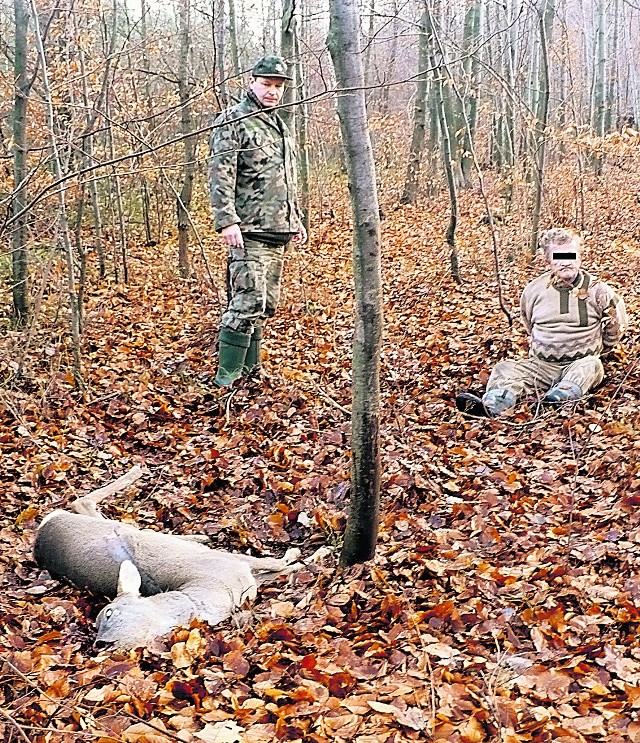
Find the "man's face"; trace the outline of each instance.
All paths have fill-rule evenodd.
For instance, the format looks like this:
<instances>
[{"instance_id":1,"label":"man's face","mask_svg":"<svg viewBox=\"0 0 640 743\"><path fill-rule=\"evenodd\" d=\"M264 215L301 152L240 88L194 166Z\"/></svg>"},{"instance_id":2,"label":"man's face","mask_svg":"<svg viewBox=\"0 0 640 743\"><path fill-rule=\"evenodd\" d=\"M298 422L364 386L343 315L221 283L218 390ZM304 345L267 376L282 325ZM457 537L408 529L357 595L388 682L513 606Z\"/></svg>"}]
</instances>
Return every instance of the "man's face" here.
<instances>
[{"instance_id":1,"label":"man's face","mask_svg":"<svg viewBox=\"0 0 640 743\"><path fill-rule=\"evenodd\" d=\"M575 241L567 243L549 245L546 252L546 260L553 274L561 283L570 284L576 279L581 265L581 252L580 247Z\"/></svg>"},{"instance_id":2,"label":"man's face","mask_svg":"<svg viewBox=\"0 0 640 743\"><path fill-rule=\"evenodd\" d=\"M270 107L277 106L282 99L285 89L285 81L283 78L258 76L250 79L250 83L249 88L260 102L263 106Z\"/></svg>"}]
</instances>

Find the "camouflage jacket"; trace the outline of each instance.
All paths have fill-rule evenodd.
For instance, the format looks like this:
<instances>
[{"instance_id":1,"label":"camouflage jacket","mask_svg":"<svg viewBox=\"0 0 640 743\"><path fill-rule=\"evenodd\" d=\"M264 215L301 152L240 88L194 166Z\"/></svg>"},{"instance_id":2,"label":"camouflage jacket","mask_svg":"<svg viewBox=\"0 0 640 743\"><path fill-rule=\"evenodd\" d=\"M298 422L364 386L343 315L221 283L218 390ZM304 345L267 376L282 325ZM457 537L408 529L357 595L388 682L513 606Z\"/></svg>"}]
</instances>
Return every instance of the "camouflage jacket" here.
<instances>
[{"instance_id":1,"label":"camouflage jacket","mask_svg":"<svg viewBox=\"0 0 640 743\"><path fill-rule=\"evenodd\" d=\"M250 94L239 103L222 112L215 120L210 142L209 179L211 201L217 232L232 224L238 224L243 232L264 232L297 233L301 224L296 198L296 162L292 138L286 126L277 113L264 109Z\"/></svg>"}]
</instances>

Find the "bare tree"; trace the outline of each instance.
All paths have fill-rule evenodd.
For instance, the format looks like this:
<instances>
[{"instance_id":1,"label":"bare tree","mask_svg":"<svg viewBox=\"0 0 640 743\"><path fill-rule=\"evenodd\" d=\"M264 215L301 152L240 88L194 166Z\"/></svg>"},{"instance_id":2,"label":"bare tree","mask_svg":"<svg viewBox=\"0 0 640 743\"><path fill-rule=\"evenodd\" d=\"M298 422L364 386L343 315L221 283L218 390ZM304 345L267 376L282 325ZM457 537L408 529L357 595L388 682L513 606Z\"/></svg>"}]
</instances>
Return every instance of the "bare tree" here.
<instances>
[{"instance_id":1,"label":"bare tree","mask_svg":"<svg viewBox=\"0 0 640 743\"><path fill-rule=\"evenodd\" d=\"M461 283L456 242L456 232L458 216L458 204L456 178L454 171L454 164L453 139L449 122L447 116L447 107L444 89L445 83L450 75L450 69L446 62L442 45L435 35L432 9L429 5L430 0L426 0L426 18L427 22L426 31L427 35L435 37L436 43L430 46L430 61L434 76L434 81L437 99L437 107L443 145L443 160L450 199L450 219L445 235L447 243L450 249L450 267L452 277L456 283ZM449 99L454 93L454 84L450 84ZM440 58L439 62L436 57L436 47Z\"/></svg>"},{"instance_id":2,"label":"bare tree","mask_svg":"<svg viewBox=\"0 0 640 743\"><path fill-rule=\"evenodd\" d=\"M297 34L297 21L295 13L296 7L295 0L284 0L283 5L283 11L281 29L281 53L283 58L289 63L294 59ZM291 131L295 131L296 123L295 124L296 117L294 107L283 108L280 114L284 122ZM295 102L297 97L297 92L295 76L295 70L293 70L294 74L294 78L293 85L287 86L283 100L283 104L291 104Z\"/></svg>"},{"instance_id":3,"label":"bare tree","mask_svg":"<svg viewBox=\"0 0 640 743\"><path fill-rule=\"evenodd\" d=\"M65 189L61 187L58 191L58 204L59 210L58 217L63 247L67 268L67 287L69 304L72 348L74 361L73 366L74 379L77 386L81 386L83 382L81 370L80 351L80 316L79 312L73 251L70 238ZM61 179L63 170L61 154L56 135L56 120L49 78L43 38L40 27L35 0L31 0L31 10L34 21L36 45L40 61L43 94L47 111L47 120L52 156L52 165L56 179Z\"/></svg>"},{"instance_id":4,"label":"bare tree","mask_svg":"<svg viewBox=\"0 0 640 743\"><path fill-rule=\"evenodd\" d=\"M26 240L27 234L25 206L27 202L26 180L27 176L27 140L26 133L28 100L32 83L27 75L27 60L29 17L28 0L14 0L14 20L15 36L14 59L14 104L12 122L13 143L14 183L13 212L18 216L12 230L12 287L14 320L17 325L22 325L27 321L29 308L28 303L28 264Z\"/></svg>"},{"instance_id":5,"label":"bare tree","mask_svg":"<svg viewBox=\"0 0 640 743\"><path fill-rule=\"evenodd\" d=\"M479 58L479 41L483 15L483 0L468 0L465 19L462 49L465 55L463 62L465 94L460 103L462 109L461 121L463 132L463 140L461 158L461 169L464 183L466 187L471 187L471 175L473 168L471 153L476 127L478 112L480 69Z\"/></svg>"},{"instance_id":6,"label":"bare tree","mask_svg":"<svg viewBox=\"0 0 640 743\"><path fill-rule=\"evenodd\" d=\"M241 73L239 54L235 0L228 0L229 39L229 43L232 63L232 72L235 77L239 77Z\"/></svg>"},{"instance_id":7,"label":"bare tree","mask_svg":"<svg viewBox=\"0 0 640 743\"><path fill-rule=\"evenodd\" d=\"M532 215L532 222L530 248L531 256L535 255L538 245L539 228L542 208L546 146L550 89L549 60L549 45L552 38L553 24L555 12L554 0L542 0L538 13L538 22L541 62L539 74L539 95L535 128L535 143L536 147L534 173L534 201Z\"/></svg>"},{"instance_id":8,"label":"bare tree","mask_svg":"<svg viewBox=\"0 0 640 743\"><path fill-rule=\"evenodd\" d=\"M383 321L381 272L380 227L374 160L367 122L366 106L363 88L364 76L360 43L358 5L356 0L331 0L328 42L339 89L346 91L338 94L338 112L346 156L353 216L353 250L356 311L353 347L353 368L351 506L340 561L343 566L369 560L374 556L379 521L380 471L379 432L380 400L379 368Z\"/></svg>"},{"instance_id":9,"label":"bare tree","mask_svg":"<svg viewBox=\"0 0 640 743\"><path fill-rule=\"evenodd\" d=\"M432 41L427 33L428 19L428 10L425 3L419 25L418 70L418 78L415 97L413 115L413 130L403 193L401 199L401 203L410 204L415 203L419 188L422 161L424 150L427 119L427 109L429 86L427 70L429 62L429 48Z\"/></svg>"},{"instance_id":10,"label":"bare tree","mask_svg":"<svg viewBox=\"0 0 640 743\"><path fill-rule=\"evenodd\" d=\"M180 53L179 59L178 78L179 95L181 106L181 127L184 138L183 180L181 190L177 202L177 216L179 247L179 269L181 276L186 278L191 275L191 266L189 254L189 236L190 226L189 211L191 204L195 166L194 160L195 152L195 138L192 134L191 92L193 87L190 69L191 25L191 17L190 0L180 0L179 19Z\"/></svg>"}]
</instances>

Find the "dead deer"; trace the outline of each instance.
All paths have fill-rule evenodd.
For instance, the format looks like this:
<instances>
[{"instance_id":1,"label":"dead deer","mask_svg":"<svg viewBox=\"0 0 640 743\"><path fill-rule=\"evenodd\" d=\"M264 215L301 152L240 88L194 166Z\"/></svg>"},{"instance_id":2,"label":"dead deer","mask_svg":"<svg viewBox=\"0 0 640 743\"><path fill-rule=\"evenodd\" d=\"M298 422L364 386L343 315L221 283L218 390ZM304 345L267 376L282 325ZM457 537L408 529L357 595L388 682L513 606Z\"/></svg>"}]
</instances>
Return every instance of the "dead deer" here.
<instances>
[{"instance_id":1,"label":"dead deer","mask_svg":"<svg viewBox=\"0 0 640 743\"><path fill-rule=\"evenodd\" d=\"M45 517L38 530L34 547L35 561L57 579L65 579L79 587L114 598L97 616L96 646L110 644L119 648L132 648L147 645L154 639L196 619L215 625L230 617L244 602L255 598L258 586L268 580L302 567L296 561L300 553L294 549L288 551L282 559L262 558L210 549L195 538L162 533L103 518L96 505L111 494L127 487L143 475L140 467L136 466L128 473L106 486L74 501L71 506L73 512L58 509Z\"/></svg>"}]
</instances>

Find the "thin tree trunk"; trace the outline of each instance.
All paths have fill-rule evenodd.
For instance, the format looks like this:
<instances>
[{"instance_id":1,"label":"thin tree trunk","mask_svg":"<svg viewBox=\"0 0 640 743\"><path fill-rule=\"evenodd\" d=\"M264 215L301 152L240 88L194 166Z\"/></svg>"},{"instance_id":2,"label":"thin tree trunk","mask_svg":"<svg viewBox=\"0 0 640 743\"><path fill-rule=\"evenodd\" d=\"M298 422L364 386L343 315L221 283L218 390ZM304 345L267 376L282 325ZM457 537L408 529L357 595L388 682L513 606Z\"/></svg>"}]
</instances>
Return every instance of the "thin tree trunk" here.
<instances>
[{"instance_id":1,"label":"thin tree trunk","mask_svg":"<svg viewBox=\"0 0 640 743\"><path fill-rule=\"evenodd\" d=\"M504 51L504 61L503 74L507 82L508 91L503 91L504 109L504 118L502 127L501 148L504 178L503 196L506 214L510 212L513 200L514 183L516 156L515 102L516 80L515 70L516 62L516 50L517 38L515 0L511 0L509 7L509 18L510 27L506 33L506 47Z\"/></svg>"},{"instance_id":2,"label":"thin tree trunk","mask_svg":"<svg viewBox=\"0 0 640 743\"><path fill-rule=\"evenodd\" d=\"M418 72L423 74L418 78L414 105L412 138L403 193L400 200L404 204L412 204L416 201L419 188L421 165L425 144L427 101L429 87L427 70L429 62L429 48L431 41L427 34L428 12L425 4L420 21L419 29L418 66Z\"/></svg>"},{"instance_id":3,"label":"thin tree trunk","mask_svg":"<svg viewBox=\"0 0 640 743\"><path fill-rule=\"evenodd\" d=\"M224 0L212 0L212 38L214 39L213 50L214 57L213 64L217 80L218 107L221 108L228 106L228 95L225 66L225 51L226 47L225 40L226 31L225 24L225 4Z\"/></svg>"},{"instance_id":4,"label":"thin tree trunk","mask_svg":"<svg viewBox=\"0 0 640 743\"><path fill-rule=\"evenodd\" d=\"M81 43L78 47L78 55L82 80L82 98L86 116L85 134L82 139L81 157L84 167L90 167L94 161L94 135L92 131L107 90L112 58L115 47L117 14L113 8L111 35L108 47L105 51L105 63L103 84L96 99L92 103L90 100L87 79L88 79L84 49ZM89 178L89 185L93 214L94 247L98 256L99 274L102 279L106 276L106 265L103 238L102 221L97 179ZM79 300L79 310L82 315L84 284L86 273L86 255L80 244L81 272L78 294ZM82 183L82 194L78 208L79 215L83 211L84 199L84 183ZM79 244L81 221L79 221L75 241ZM75 32L79 35L83 30L77 25ZM76 23L80 20L75 16Z\"/></svg>"},{"instance_id":5,"label":"thin tree trunk","mask_svg":"<svg viewBox=\"0 0 640 743\"><path fill-rule=\"evenodd\" d=\"M444 167L450 167L456 189L463 184L460 163L460 154L462 150L462 140L460 136L463 128L460 124L459 109L458 102L450 85L446 85L443 77L441 86L436 83L436 107L438 114L439 127L443 125L440 117L444 117L450 155L450 163ZM429 11L429 23L428 36L435 36L437 27L446 28L447 20L447 13L451 8L438 0L427 0L427 5L431 4ZM447 67L447 56L445 46L441 41L438 46L443 68ZM434 67L435 56L431 57L431 66ZM444 130L440 129L444 144ZM438 74L442 75L442 69Z\"/></svg>"},{"instance_id":6,"label":"thin tree trunk","mask_svg":"<svg viewBox=\"0 0 640 743\"><path fill-rule=\"evenodd\" d=\"M284 0L283 5L283 9L281 33L281 55L289 64L295 55L296 29L296 15L295 17L296 4L296 0ZM291 132L295 131L295 109L292 107L281 109L280 115ZM282 102L285 104L293 104L297 100L295 81L295 73L293 84L287 86Z\"/></svg>"},{"instance_id":7,"label":"thin tree trunk","mask_svg":"<svg viewBox=\"0 0 640 743\"><path fill-rule=\"evenodd\" d=\"M117 172L117 166L112 166L112 180L115 192L115 213L114 218L117 217L117 226L119 235L120 251L120 257L122 265L124 283L127 284L129 280L127 239L127 233L121 187L120 178ZM115 159L115 147L111 114L109 87L107 87L105 102L105 110L108 123L106 127L106 134L108 151L111 160ZM114 267L117 266L117 256L114 256ZM118 280L118 271L116 267L115 272L116 280Z\"/></svg>"},{"instance_id":8,"label":"thin tree trunk","mask_svg":"<svg viewBox=\"0 0 640 743\"><path fill-rule=\"evenodd\" d=\"M185 137L184 144L183 181L180 196L177 200L177 215L179 246L179 269L181 277L188 278L191 274L191 267L189 253L189 240L190 222L188 213L191 203L195 165L194 161L195 147L195 138L191 136L192 126L190 97L191 93L189 57L190 59L190 0L181 0L180 9L180 38L179 93L181 105L181 125L182 133Z\"/></svg>"},{"instance_id":9,"label":"thin tree trunk","mask_svg":"<svg viewBox=\"0 0 640 743\"><path fill-rule=\"evenodd\" d=\"M72 349L74 362L73 367L73 375L76 386L80 387L83 383L81 370L80 347L80 319L76 286L74 259L69 231L69 225L66 204L66 193L64 188L60 188L58 192L59 220L63 247L67 265L67 286L70 310ZM56 181L62 178L62 162L57 141L55 115L49 82L47 66L42 34L41 34L35 0L31 0L31 8L34 21L35 39L40 59L42 79L42 86L47 113L47 117L52 153L52 164Z\"/></svg>"},{"instance_id":10,"label":"thin tree trunk","mask_svg":"<svg viewBox=\"0 0 640 743\"><path fill-rule=\"evenodd\" d=\"M236 23L236 19L235 0L228 0L229 20L229 42L232 65L232 71L234 76L238 77L241 73L240 63L239 59L238 42Z\"/></svg>"},{"instance_id":11,"label":"thin tree trunk","mask_svg":"<svg viewBox=\"0 0 640 743\"><path fill-rule=\"evenodd\" d=\"M374 557L378 528L381 469L379 439L380 393L379 366L383 322L379 210L373 154L369 133L363 88L364 78L360 45L358 6L356 0L330 0L330 27L327 41L339 87L351 92L338 95L338 111L342 135L345 146L354 226L354 275L356 299L356 310L353 355L351 506L340 563L348 566Z\"/></svg>"},{"instance_id":12,"label":"thin tree trunk","mask_svg":"<svg viewBox=\"0 0 640 743\"><path fill-rule=\"evenodd\" d=\"M428 195L433 196L439 193L441 185L439 175L439 170L438 163L441 151L441 138L439 116L439 107L438 97L434 80L432 79L428 85L428 91L427 102L428 112L429 134L427 145L427 160L428 166L426 170L427 191Z\"/></svg>"},{"instance_id":13,"label":"thin tree trunk","mask_svg":"<svg viewBox=\"0 0 640 743\"><path fill-rule=\"evenodd\" d=\"M620 116L619 83L618 49L619 39L619 5L618 0L613 0L612 10L613 18L613 33L611 43L611 50L609 55L609 68L607 84L604 128L606 134L612 131Z\"/></svg>"},{"instance_id":14,"label":"thin tree trunk","mask_svg":"<svg viewBox=\"0 0 640 743\"><path fill-rule=\"evenodd\" d=\"M471 151L475 137L478 108L480 68L478 42L482 25L483 7L483 0L470 0L465 21L465 32L463 42L464 53L468 55L464 61L465 83L466 94L461 105L466 109L461 162L462 177L465 187L471 187L471 174L473 170Z\"/></svg>"},{"instance_id":15,"label":"thin tree trunk","mask_svg":"<svg viewBox=\"0 0 640 743\"><path fill-rule=\"evenodd\" d=\"M368 25L366 42L364 52L364 84L368 87L373 84L373 77L372 66L374 39L375 21L375 0L369 0L368 15ZM369 102L373 92L370 88L365 95L365 101Z\"/></svg>"},{"instance_id":16,"label":"thin tree trunk","mask_svg":"<svg viewBox=\"0 0 640 743\"><path fill-rule=\"evenodd\" d=\"M299 108L296 118L296 130L298 161L299 189L300 206L303 213L303 218L306 230L309 231L310 216L309 181L308 125L308 104L304 103L299 104ZM303 31L302 27L295 38L295 81L300 97L304 101L307 96L307 85L303 75L300 51L300 37ZM301 7L301 22L304 17Z\"/></svg>"},{"instance_id":17,"label":"thin tree trunk","mask_svg":"<svg viewBox=\"0 0 640 743\"><path fill-rule=\"evenodd\" d=\"M140 28L143 66L145 71L144 94L148 118L145 134L154 129L154 118L152 114L153 108L150 79L151 73L148 51L148 42L147 21L148 9L146 0L141 0L141 11ZM140 168L140 176L142 195L143 219L145 230L146 246L156 245L152 235L151 220L151 207L147 177L144 171L144 158L141 154L138 160Z\"/></svg>"},{"instance_id":18,"label":"thin tree trunk","mask_svg":"<svg viewBox=\"0 0 640 743\"><path fill-rule=\"evenodd\" d=\"M452 277L456 283L461 283L455 235L457 224L458 206L456 180L453 168L453 153L451 133L446 115L446 102L444 92L446 62L443 60L441 65L437 65L434 46L431 45L430 61L434 74L435 87L438 103L438 113L443 145L443 161L450 198L450 220L446 232L446 240L450 250L450 267ZM427 36L433 36L434 30L432 13L427 1ZM443 51L442 47L439 53L443 56ZM449 95L454 94L451 90Z\"/></svg>"},{"instance_id":19,"label":"thin tree trunk","mask_svg":"<svg viewBox=\"0 0 640 743\"><path fill-rule=\"evenodd\" d=\"M597 0L596 13L596 33L593 97L593 126L595 133L598 137L603 137L606 130L606 66L607 58L606 13L606 0ZM597 152L593 159L595 175L601 175L603 166L603 156Z\"/></svg>"},{"instance_id":20,"label":"thin tree trunk","mask_svg":"<svg viewBox=\"0 0 640 743\"><path fill-rule=\"evenodd\" d=\"M536 153L534 173L534 203L532 217L532 223L530 249L531 255L534 256L538 247L539 228L541 216L543 196L546 144L550 90L549 59L549 48L552 36L554 17L555 13L554 0L542 0L542 6L539 10L538 24L540 39L540 52L541 60L539 108L537 112L535 136L536 146Z\"/></svg>"},{"instance_id":21,"label":"thin tree trunk","mask_svg":"<svg viewBox=\"0 0 640 743\"><path fill-rule=\"evenodd\" d=\"M27 321L29 312L27 279L28 273L26 214L24 210L27 204L26 180L27 174L27 149L26 134L28 101L31 85L27 76L27 60L29 16L29 8L26 0L14 0L15 39L14 60L14 104L12 125L13 141L14 181L13 214L19 214L13 227L12 236L12 276L13 318L16 325L24 325Z\"/></svg>"}]
</instances>

